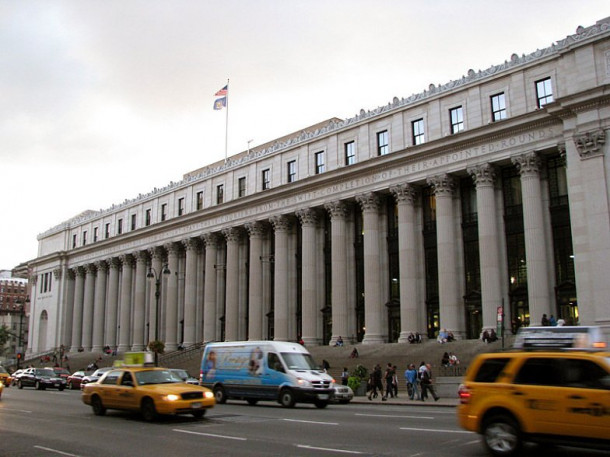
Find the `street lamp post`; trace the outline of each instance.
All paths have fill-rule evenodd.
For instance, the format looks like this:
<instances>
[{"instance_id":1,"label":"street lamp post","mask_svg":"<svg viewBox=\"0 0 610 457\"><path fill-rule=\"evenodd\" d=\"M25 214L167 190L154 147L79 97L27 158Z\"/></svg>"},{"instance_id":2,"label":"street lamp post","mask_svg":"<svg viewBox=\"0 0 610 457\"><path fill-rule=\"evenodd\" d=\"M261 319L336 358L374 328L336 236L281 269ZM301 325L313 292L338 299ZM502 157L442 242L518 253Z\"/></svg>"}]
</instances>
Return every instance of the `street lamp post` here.
<instances>
[{"instance_id":1,"label":"street lamp post","mask_svg":"<svg viewBox=\"0 0 610 457\"><path fill-rule=\"evenodd\" d=\"M147 278L156 280L155 281L155 341L159 340L160 327L159 324L159 314L160 298L161 294L160 290L161 286L161 275L168 275L171 273L169 269L167 264L165 264L161 271L157 272L154 267L150 266L147 274ZM155 366L158 366L158 353L155 349L154 353L155 361Z\"/></svg>"}]
</instances>

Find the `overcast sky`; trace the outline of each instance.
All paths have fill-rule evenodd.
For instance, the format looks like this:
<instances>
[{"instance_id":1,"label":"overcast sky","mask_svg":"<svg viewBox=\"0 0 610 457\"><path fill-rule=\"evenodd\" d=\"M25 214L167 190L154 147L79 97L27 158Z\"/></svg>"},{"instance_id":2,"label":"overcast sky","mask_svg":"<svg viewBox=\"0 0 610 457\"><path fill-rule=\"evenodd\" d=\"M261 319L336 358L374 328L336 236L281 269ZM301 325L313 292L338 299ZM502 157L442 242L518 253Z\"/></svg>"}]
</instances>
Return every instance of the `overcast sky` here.
<instances>
[{"instance_id":1,"label":"overcast sky","mask_svg":"<svg viewBox=\"0 0 610 457\"><path fill-rule=\"evenodd\" d=\"M343 119L390 102L394 96L402 98L465 75L469 69L480 70L510 59L511 53L527 54L574 33L579 24L586 27L610 15L608 0L492 0L453 1L371 0L0 0L0 269L10 269L37 256L37 235L85 210L99 210L181 179L184 173L225 158L225 111L213 111L214 93L230 80L228 156L246 150L248 140L255 146L335 116Z\"/></svg>"}]
</instances>

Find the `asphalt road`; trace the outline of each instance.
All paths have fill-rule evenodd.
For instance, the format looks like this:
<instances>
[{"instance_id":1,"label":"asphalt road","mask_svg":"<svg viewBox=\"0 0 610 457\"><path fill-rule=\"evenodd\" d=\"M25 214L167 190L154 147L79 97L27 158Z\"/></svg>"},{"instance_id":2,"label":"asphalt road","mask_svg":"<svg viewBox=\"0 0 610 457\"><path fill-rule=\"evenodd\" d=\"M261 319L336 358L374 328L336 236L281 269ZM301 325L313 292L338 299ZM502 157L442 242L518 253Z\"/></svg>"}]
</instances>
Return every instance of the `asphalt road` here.
<instances>
[{"instance_id":1,"label":"asphalt road","mask_svg":"<svg viewBox=\"0 0 610 457\"><path fill-rule=\"evenodd\" d=\"M94 416L90 408L82 403L79 391L37 391L30 389L19 390L13 387L4 391L0 404L0 456L22 457L29 456L107 457L156 456L342 456L354 455L371 456L431 457L482 456L487 455L478 436L461 430L456 423L454 407L409 405L367 404L333 405L321 410L309 405L300 405L290 410L273 403L261 403L254 407L238 401L216 406L201 421L190 417L166 417L154 423L145 423L138 414L110 411L103 417ZM525 454L535 456L601 456L598 452L556 448L546 452L532 446Z\"/></svg>"}]
</instances>

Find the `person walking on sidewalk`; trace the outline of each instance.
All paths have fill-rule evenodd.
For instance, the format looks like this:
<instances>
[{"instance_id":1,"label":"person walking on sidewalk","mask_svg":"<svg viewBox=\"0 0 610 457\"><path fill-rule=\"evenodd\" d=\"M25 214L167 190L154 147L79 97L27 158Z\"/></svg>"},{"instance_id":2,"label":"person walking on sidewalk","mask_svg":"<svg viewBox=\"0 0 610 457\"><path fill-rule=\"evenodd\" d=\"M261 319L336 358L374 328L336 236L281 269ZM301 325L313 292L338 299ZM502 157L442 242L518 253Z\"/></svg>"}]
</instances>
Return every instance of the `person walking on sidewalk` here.
<instances>
[{"instance_id":1,"label":"person walking on sidewalk","mask_svg":"<svg viewBox=\"0 0 610 457\"><path fill-rule=\"evenodd\" d=\"M385 372L384 376L386 384L386 388L385 393L382 398L382 401L386 401L389 396L393 398L394 396L393 382L394 374L392 364L388 362Z\"/></svg>"},{"instance_id":2,"label":"person walking on sidewalk","mask_svg":"<svg viewBox=\"0 0 610 457\"><path fill-rule=\"evenodd\" d=\"M379 394L383 395L382 372L381 367L378 363L374 368L373 372L370 378L371 385L371 389L369 395L369 400L372 400L372 398L376 398Z\"/></svg>"},{"instance_id":3,"label":"person walking on sidewalk","mask_svg":"<svg viewBox=\"0 0 610 457\"><path fill-rule=\"evenodd\" d=\"M416 400L421 400L420 392L418 386L419 382L418 377L418 372L416 369L414 364L410 364L404 374L406 380L407 386L407 390L410 400L414 400L416 396Z\"/></svg>"},{"instance_id":4,"label":"person walking on sidewalk","mask_svg":"<svg viewBox=\"0 0 610 457\"><path fill-rule=\"evenodd\" d=\"M432 382L432 372L430 363L423 365L423 371L420 366L421 379L420 380L422 388L422 402L427 396L428 390L436 402L441 398L437 394L435 390L434 386Z\"/></svg>"}]
</instances>

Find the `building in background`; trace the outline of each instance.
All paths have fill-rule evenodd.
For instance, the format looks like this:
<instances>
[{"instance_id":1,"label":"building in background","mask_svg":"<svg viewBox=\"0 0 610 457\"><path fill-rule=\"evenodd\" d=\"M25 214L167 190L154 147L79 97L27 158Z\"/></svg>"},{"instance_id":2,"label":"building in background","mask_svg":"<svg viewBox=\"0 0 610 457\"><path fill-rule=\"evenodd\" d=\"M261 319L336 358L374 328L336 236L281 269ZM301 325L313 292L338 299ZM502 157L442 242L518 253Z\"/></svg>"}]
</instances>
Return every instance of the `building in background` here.
<instances>
[{"instance_id":1,"label":"building in background","mask_svg":"<svg viewBox=\"0 0 610 457\"><path fill-rule=\"evenodd\" d=\"M307 345L332 344L341 336L347 343L407 342L411 332L434 338L443 329L459 338L478 338L483 330L539 324L544 314L575 324L596 324L610 330L610 281L606 280L610 265L610 141L610 21L609 17L533 53L518 55L482 71L470 70L457 79L343 120L332 119L184 175L184 179L107 209L86 212L39 235L39 257L28 262L31 284L30 352L38 352L64 345L72 350L101 351L104 346L126 350L141 350L152 340L163 340L169 350L203 341L275 339L304 341Z\"/></svg>"},{"instance_id":2,"label":"building in background","mask_svg":"<svg viewBox=\"0 0 610 457\"><path fill-rule=\"evenodd\" d=\"M0 360L11 361L17 358L18 354L25 355L27 347L28 335L29 295L27 279L13 276L11 272L7 270L0 270L0 327L4 327L9 333L9 338L2 348L0 346Z\"/></svg>"}]
</instances>

